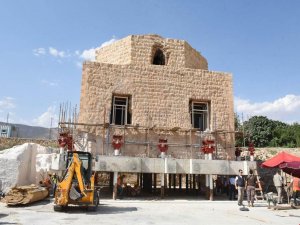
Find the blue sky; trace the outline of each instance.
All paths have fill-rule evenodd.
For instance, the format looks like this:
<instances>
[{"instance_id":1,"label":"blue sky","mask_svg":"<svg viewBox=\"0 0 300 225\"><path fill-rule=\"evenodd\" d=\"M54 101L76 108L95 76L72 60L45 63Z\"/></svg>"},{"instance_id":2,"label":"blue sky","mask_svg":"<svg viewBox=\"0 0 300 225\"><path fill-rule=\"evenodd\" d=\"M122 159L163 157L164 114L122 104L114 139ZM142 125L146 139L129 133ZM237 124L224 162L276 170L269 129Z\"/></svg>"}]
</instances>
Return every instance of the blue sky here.
<instances>
[{"instance_id":1,"label":"blue sky","mask_svg":"<svg viewBox=\"0 0 300 225\"><path fill-rule=\"evenodd\" d=\"M184 1L174 0L112 0L108 1L80 0L52 0L0 1L0 82L1 86L0 99L0 121L5 121L9 113L9 122L50 127L51 117L56 125L60 103L65 102L79 105L81 78L81 63L92 58L94 49L132 34L158 34L164 37L185 40L208 60L209 70L233 73L235 105L235 111L244 114L244 120L254 115L263 115L273 119L290 123L300 121L300 1L294 0L285 1L273 0L225 0L221 1L207 0Z\"/></svg>"}]
</instances>

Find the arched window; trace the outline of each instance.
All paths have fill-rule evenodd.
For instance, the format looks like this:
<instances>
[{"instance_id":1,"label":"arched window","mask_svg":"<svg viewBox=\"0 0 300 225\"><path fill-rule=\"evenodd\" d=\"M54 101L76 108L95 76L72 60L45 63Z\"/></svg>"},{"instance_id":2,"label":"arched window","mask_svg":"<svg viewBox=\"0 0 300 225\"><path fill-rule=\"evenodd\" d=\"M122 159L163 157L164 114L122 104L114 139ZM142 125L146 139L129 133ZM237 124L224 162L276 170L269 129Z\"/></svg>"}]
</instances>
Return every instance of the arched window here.
<instances>
[{"instance_id":1,"label":"arched window","mask_svg":"<svg viewBox=\"0 0 300 225\"><path fill-rule=\"evenodd\" d=\"M156 65L165 65L165 56L162 50L158 49L157 49L154 55L153 60L153 64Z\"/></svg>"}]
</instances>

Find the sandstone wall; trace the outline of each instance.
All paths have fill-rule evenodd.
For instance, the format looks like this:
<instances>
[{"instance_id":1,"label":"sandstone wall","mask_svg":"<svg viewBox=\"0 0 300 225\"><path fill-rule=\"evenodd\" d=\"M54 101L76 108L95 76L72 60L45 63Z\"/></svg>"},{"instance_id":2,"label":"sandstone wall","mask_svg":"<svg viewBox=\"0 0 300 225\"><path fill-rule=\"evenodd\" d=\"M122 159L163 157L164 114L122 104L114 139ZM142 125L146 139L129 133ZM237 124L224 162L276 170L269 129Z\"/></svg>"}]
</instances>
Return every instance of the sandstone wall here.
<instances>
[{"instance_id":1,"label":"sandstone wall","mask_svg":"<svg viewBox=\"0 0 300 225\"><path fill-rule=\"evenodd\" d=\"M208 70L208 65L207 61L201 54L194 49L186 42L184 43L185 51L185 67L189 68L200 69Z\"/></svg>"},{"instance_id":2,"label":"sandstone wall","mask_svg":"<svg viewBox=\"0 0 300 225\"><path fill-rule=\"evenodd\" d=\"M132 51L131 50L131 36L129 36L125 38L117 41L109 45L96 50L96 61L104 63L115 64L127 64L131 63L131 55Z\"/></svg>"},{"instance_id":3,"label":"sandstone wall","mask_svg":"<svg viewBox=\"0 0 300 225\"><path fill-rule=\"evenodd\" d=\"M154 65L146 67L140 68L133 65L115 65L96 63L84 63L83 69L82 92L80 110L80 121L88 123L97 122L103 122L103 111L106 106L106 121L108 121L112 98L112 94L129 95L132 97L132 124L138 124L142 126L155 126L179 127L187 129L191 128L189 109L189 100L205 101L209 102L211 111L210 126L210 130L217 129L233 131L234 119L233 107L232 78L230 74L200 70L194 70L185 68L178 70L170 67L156 66Z\"/></svg>"},{"instance_id":4,"label":"sandstone wall","mask_svg":"<svg viewBox=\"0 0 300 225\"><path fill-rule=\"evenodd\" d=\"M224 73L190 69L186 68L178 69L171 67L153 65L141 67L133 65L113 65L109 64L86 62L83 67L82 93L80 104L80 113L79 122L94 124L108 122L111 109L112 95L114 94L131 96L132 125L137 125L147 127L163 127L168 128L179 127L183 129L190 129L191 125L189 109L189 100L207 101L210 105L210 121L209 126L210 130L219 130L234 131L234 125L233 97L232 88L232 75ZM90 127L86 129L86 131L100 135L104 132L100 128ZM233 135L229 135L230 137L226 144L228 148L233 149L234 139ZM175 136L181 136L181 142L185 141L185 137L177 133ZM232 149L228 155L232 155Z\"/></svg>"},{"instance_id":5,"label":"sandstone wall","mask_svg":"<svg viewBox=\"0 0 300 225\"><path fill-rule=\"evenodd\" d=\"M164 52L166 59L166 66L174 67L183 67L198 69L208 69L207 61L203 56L189 45L186 41L173 39L163 38L158 35L132 35L117 41L96 51L96 61L99 62L113 64L135 64L141 66L147 66L152 64L153 57L155 52L158 48Z\"/></svg>"},{"instance_id":6,"label":"sandstone wall","mask_svg":"<svg viewBox=\"0 0 300 225\"><path fill-rule=\"evenodd\" d=\"M227 131L226 135L214 134L214 138L217 140L219 149L225 150L223 158L233 157L234 147L234 118L232 78L231 74L219 72L208 71L207 60L202 56L185 41L173 39L163 38L157 35L131 35L97 51L96 62L87 62L83 64L79 122L93 124L109 123L113 95L124 95L130 97L130 107L132 118L131 126L135 126L137 129L124 129L116 127L104 129L100 126L80 127L82 131L95 135L91 140L99 151L106 154L113 151L110 145L112 134L122 134L127 140L136 144L127 143L123 150L129 155L143 155L156 157L157 153L157 144L159 137L165 136L170 143L175 143L170 149L170 154L174 157L197 157L199 150L193 144L200 143L199 134L195 130L191 131L191 121L189 109L190 101L201 101L209 103L209 124L208 128L212 131ZM165 56L166 65L152 65L153 57L157 49L162 50ZM176 127L181 128L171 131L169 130ZM192 152L196 150L197 154Z\"/></svg>"}]
</instances>

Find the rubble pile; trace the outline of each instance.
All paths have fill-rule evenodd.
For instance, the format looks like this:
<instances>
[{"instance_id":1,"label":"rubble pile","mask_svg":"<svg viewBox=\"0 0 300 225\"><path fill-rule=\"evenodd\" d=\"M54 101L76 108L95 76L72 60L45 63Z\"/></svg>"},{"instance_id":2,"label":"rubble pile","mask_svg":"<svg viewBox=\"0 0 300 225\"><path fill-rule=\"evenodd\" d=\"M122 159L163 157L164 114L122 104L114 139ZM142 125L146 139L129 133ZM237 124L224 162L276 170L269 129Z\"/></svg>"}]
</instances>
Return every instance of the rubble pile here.
<instances>
[{"instance_id":1,"label":"rubble pile","mask_svg":"<svg viewBox=\"0 0 300 225\"><path fill-rule=\"evenodd\" d=\"M7 193L2 201L6 203L8 206L19 205L23 205L35 202L46 198L47 197L49 193L47 189L43 187L35 186L37 185L31 184L33 185L15 187L13 188Z\"/></svg>"}]
</instances>

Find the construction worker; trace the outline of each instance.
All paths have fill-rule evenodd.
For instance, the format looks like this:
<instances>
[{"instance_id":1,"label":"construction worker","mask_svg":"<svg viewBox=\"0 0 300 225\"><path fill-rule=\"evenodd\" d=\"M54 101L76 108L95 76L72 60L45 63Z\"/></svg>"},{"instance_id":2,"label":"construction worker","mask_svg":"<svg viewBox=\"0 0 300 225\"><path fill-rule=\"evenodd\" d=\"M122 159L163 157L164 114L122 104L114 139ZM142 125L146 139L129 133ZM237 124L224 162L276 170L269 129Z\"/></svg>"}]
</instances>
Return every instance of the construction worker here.
<instances>
[{"instance_id":1,"label":"construction worker","mask_svg":"<svg viewBox=\"0 0 300 225\"><path fill-rule=\"evenodd\" d=\"M273 177L273 181L274 185L276 188L276 189L278 196L278 204L281 204L282 202L282 193L283 179L281 175L278 173L280 173L279 170L277 170L275 175Z\"/></svg>"},{"instance_id":2,"label":"construction worker","mask_svg":"<svg viewBox=\"0 0 300 225\"><path fill-rule=\"evenodd\" d=\"M243 170L239 169L239 173L236 177L235 182L235 187L237 191L238 189L238 205L241 206L243 205L244 194L245 188L245 179L243 175Z\"/></svg>"},{"instance_id":3,"label":"construction worker","mask_svg":"<svg viewBox=\"0 0 300 225\"><path fill-rule=\"evenodd\" d=\"M55 196L55 192L57 187L58 177L56 174L57 173L53 173L50 177L52 186L53 196L54 198Z\"/></svg>"},{"instance_id":4,"label":"construction worker","mask_svg":"<svg viewBox=\"0 0 300 225\"><path fill-rule=\"evenodd\" d=\"M39 181L39 185L42 187L46 188L48 191L48 197L49 197L52 190L52 185L50 177L49 179L50 175L48 173L48 177L44 178L42 179L44 180Z\"/></svg>"},{"instance_id":5,"label":"construction worker","mask_svg":"<svg viewBox=\"0 0 300 225\"><path fill-rule=\"evenodd\" d=\"M300 178L294 177L291 180L291 182L289 186L290 187L292 187L293 193L294 206L298 206L300 204L297 201L297 197L300 197Z\"/></svg>"},{"instance_id":6,"label":"construction worker","mask_svg":"<svg viewBox=\"0 0 300 225\"><path fill-rule=\"evenodd\" d=\"M257 177L253 174L253 170L250 169L249 172L249 174L246 179L246 189L247 195L248 207L254 207L255 188L257 181Z\"/></svg>"},{"instance_id":7,"label":"construction worker","mask_svg":"<svg viewBox=\"0 0 300 225\"><path fill-rule=\"evenodd\" d=\"M117 197L118 195L120 199L121 198L123 197L123 186L125 175L120 175L119 177L118 175L117 182Z\"/></svg>"}]
</instances>

